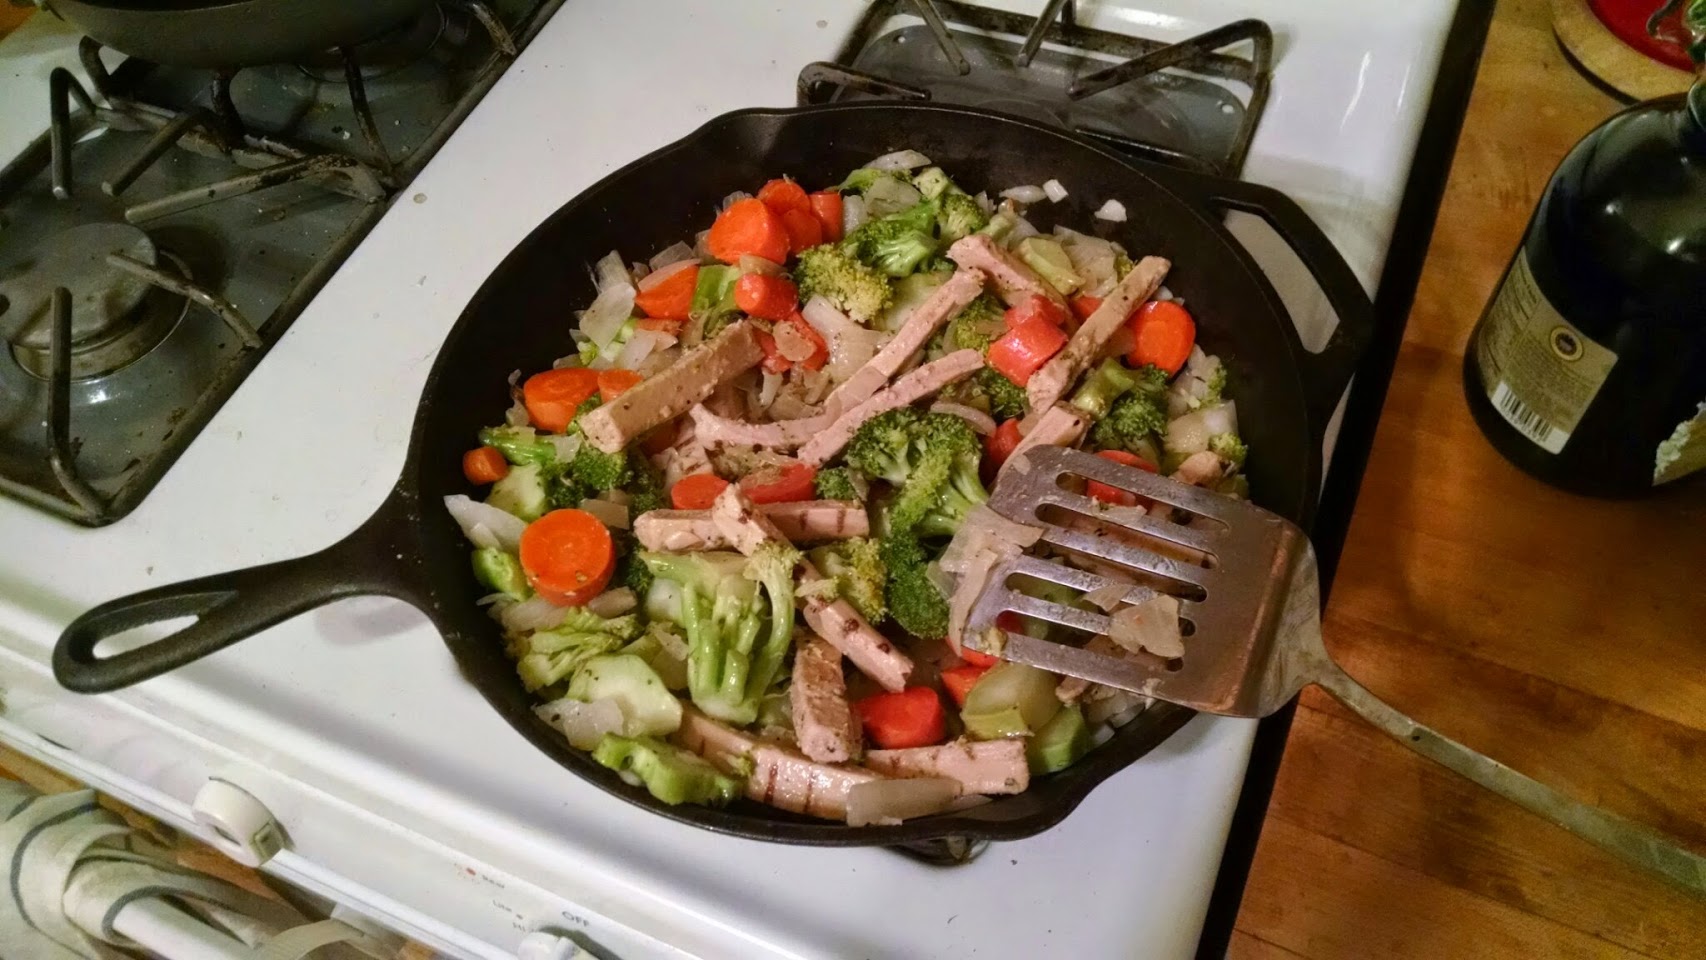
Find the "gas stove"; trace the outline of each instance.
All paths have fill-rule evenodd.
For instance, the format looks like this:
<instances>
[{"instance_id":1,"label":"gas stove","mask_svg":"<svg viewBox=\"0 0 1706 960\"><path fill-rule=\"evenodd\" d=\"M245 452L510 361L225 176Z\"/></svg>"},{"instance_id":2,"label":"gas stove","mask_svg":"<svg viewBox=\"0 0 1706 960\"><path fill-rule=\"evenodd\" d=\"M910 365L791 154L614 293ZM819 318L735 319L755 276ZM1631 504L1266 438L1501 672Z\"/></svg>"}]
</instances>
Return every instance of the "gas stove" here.
<instances>
[{"instance_id":1,"label":"gas stove","mask_svg":"<svg viewBox=\"0 0 1706 960\"><path fill-rule=\"evenodd\" d=\"M384 498L402 465L417 397L442 338L487 274L538 222L600 177L727 110L878 93L980 103L1059 121L1129 150L1243 176L1287 192L1315 217L1371 291L1380 283L1456 4L1424 0L1374 19L1348 0L1125 0L1087 5L1029 0L928 4L831 0L606 3L566 1L373 228L128 518L101 530L81 529L15 502L0 502L0 540L31 547L0 562L0 739L219 845L197 818L197 798L211 778L242 790L278 825L286 842L266 870L367 913L453 957L502 958L575 940L618 958L866 956L1188 956L1197 945L1257 726L1251 722L1199 716L1152 753L1102 785L1060 826L945 870L887 850L792 848L725 837L668 822L606 796L531 749L465 683L432 627L413 609L380 598L342 602L281 625L207 660L119 694L81 698L57 687L47 666L55 639L71 617L101 600L148 586L311 552L353 530ZM1308 345L1323 342L1334 321L1306 274L1266 229L1241 217L1231 224L1272 277ZM1328 488L1357 472L1366 449L1330 459ZM1073 96L1072 84L1098 77L1105 88Z\"/></svg>"},{"instance_id":2,"label":"gas stove","mask_svg":"<svg viewBox=\"0 0 1706 960\"><path fill-rule=\"evenodd\" d=\"M0 172L0 328L14 362L0 361L0 490L80 522L106 524L132 510L511 61L518 45L555 5L535 0L497 3L446 1L377 39L305 62L227 71L171 68L115 57L88 37L77 43L78 67L52 67L45 98L49 127Z\"/></svg>"}]
</instances>

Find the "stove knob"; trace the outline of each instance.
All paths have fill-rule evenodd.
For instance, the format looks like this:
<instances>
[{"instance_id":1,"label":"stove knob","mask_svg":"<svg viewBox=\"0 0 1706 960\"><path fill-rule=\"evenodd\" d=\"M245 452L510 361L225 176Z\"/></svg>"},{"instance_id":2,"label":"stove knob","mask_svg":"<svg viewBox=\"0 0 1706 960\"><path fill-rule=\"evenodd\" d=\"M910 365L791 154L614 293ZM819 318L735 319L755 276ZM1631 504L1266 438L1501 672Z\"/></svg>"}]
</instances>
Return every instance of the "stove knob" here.
<instances>
[{"instance_id":1,"label":"stove knob","mask_svg":"<svg viewBox=\"0 0 1706 960\"><path fill-rule=\"evenodd\" d=\"M198 792L192 807L195 820L210 832L209 842L232 859L246 866L257 867L269 860L284 847L283 831L268 809L248 792L224 780L210 779Z\"/></svg>"},{"instance_id":2,"label":"stove knob","mask_svg":"<svg viewBox=\"0 0 1706 960\"><path fill-rule=\"evenodd\" d=\"M538 930L525 936L519 944L517 952L517 960L582 960L588 956L578 945L566 936L547 930Z\"/></svg>"}]
</instances>

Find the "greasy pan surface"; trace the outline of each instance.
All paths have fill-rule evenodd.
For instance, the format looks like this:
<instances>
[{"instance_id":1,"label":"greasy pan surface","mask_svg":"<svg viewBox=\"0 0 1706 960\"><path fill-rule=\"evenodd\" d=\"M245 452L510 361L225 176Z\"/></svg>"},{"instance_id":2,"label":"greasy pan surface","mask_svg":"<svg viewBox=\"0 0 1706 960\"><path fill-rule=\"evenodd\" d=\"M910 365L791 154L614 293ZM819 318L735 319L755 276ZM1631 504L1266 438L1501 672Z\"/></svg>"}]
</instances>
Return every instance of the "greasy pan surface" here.
<instances>
[{"instance_id":1,"label":"greasy pan surface","mask_svg":"<svg viewBox=\"0 0 1706 960\"><path fill-rule=\"evenodd\" d=\"M1241 428L1253 451L1248 471L1256 501L1307 526L1320 484L1320 435L1372 330L1372 310L1359 284L1323 234L1285 197L1256 186L1137 165L1060 131L966 107L867 103L791 110L753 110L730 114L605 178L546 219L494 270L449 334L423 391L407 463L394 493L368 522L341 542L314 555L154 589L101 604L68 625L54 653L55 674L68 689L95 693L125 687L199 659L280 621L342 596L370 593L402 597L430 614L470 682L531 744L612 794L685 823L752 838L823 845L897 845L945 837L1008 839L1039 833L1063 819L1091 789L1153 748L1190 718L1186 710L1158 704L1068 770L1035 780L1027 792L959 812L888 826L852 828L741 801L723 810L663 804L599 766L536 717L469 572L469 546L441 504L445 495L471 492L461 472L461 455L509 404L507 378L515 369L530 375L570 352L574 314L594 299L589 265L613 249L640 260L709 226L721 198L786 173L813 190L834 183L850 169L901 146L922 150L968 189L998 188L1058 178L1072 193L1064 202L1033 207L1032 220L1045 230L1058 223L1117 239L1135 256L1162 254L1175 263L1166 283L1193 310L1203 347L1228 365ZM1271 287L1220 224L1221 207L1259 214L1299 253L1341 318L1338 332L1321 354L1306 354ZM95 656L98 641L144 624L188 615L196 622L161 641L110 656ZM1130 214L1126 224L1096 222L1091 215L1106 199L1120 199Z\"/></svg>"},{"instance_id":2,"label":"greasy pan surface","mask_svg":"<svg viewBox=\"0 0 1706 960\"><path fill-rule=\"evenodd\" d=\"M1294 520L1307 522L1319 481L1319 453L1309 421L1289 320L1211 214L1192 208L1115 157L1061 133L959 108L883 106L730 114L603 180L552 215L516 248L482 287L449 337L423 397L408 480L418 484L425 517L421 531L448 644L487 698L542 750L616 794L681 821L758 838L820 844L888 844L956 834L1005 839L1037 833L1062 819L1092 787L1153 748L1188 718L1188 712L1163 705L1144 714L1065 773L1037 779L1029 790L967 811L890 826L857 828L801 817L744 800L724 810L664 806L567 746L559 735L534 717L494 625L474 603L482 592L467 573L467 546L453 521L433 505L445 494L470 492L460 470L460 457L480 426L494 422L508 403L506 378L513 369L534 373L569 351L573 311L589 304L595 292L586 266L613 249L639 260L710 225L721 197L787 173L811 190L831 185L848 171L894 148L920 149L971 191L1058 179L1072 192L1065 202L1032 208L1039 228L1062 224L1118 239L1135 256L1160 253L1175 262L1167 285L1190 305L1201 326L1201 343L1229 364L1243 432L1252 448L1251 482L1256 500ZM1126 203L1130 222L1106 225L1090 216L1109 197Z\"/></svg>"}]
</instances>

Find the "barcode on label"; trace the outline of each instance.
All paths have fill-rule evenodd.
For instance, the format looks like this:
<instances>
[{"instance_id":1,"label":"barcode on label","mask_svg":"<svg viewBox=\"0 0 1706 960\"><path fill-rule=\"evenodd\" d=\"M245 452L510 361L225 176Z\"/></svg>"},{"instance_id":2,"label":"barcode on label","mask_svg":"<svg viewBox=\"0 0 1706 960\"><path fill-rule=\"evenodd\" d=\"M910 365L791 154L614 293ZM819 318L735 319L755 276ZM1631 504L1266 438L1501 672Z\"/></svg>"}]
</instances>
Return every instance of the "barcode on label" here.
<instances>
[{"instance_id":1,"label":"barcode on label","mask_svg":"<svg viewBox=\"0 0 1706 960\"><path fill-rule=\"evenodd\" d=\"M1561 451L1570 436L1569 432L1558 429L1549 423L1536 411L1521 400L1505 381L1500 380L1497 384L1491 397L1492 401L1506 421L1542 448L1553 454Z\"/></svg>"}]
</instances>

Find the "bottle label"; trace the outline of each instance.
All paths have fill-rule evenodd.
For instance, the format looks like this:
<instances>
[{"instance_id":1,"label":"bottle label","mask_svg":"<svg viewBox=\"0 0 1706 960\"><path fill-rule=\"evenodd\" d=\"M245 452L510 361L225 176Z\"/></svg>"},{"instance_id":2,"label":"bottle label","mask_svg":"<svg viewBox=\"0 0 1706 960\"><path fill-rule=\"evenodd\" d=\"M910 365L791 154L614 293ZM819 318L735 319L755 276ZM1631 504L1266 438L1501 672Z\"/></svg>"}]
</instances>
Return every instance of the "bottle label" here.
<instances>
[{"instance_id":1,"label":"bottle label","mask_svg":"<svg viewBox=\"0 0 1706 960\"><path fill-rule=\"evenodd\" d=\"M1679 424L1671 435L1658 446L1655 457L1654 485L1658 485L1675 480L1706 467L1706 401L1702 401L1694 417Z\"/></svg>"},{"instance_id":2,"label":"bottle label","mask_svg":"<svg viewBox=\"0 0 1706 960\"><path fill-rule=\"evenodd\" d=\"M1564 447L1616 362L1617 354L1595 342L1569 323L1543 294L1534 277L1525 249L1520 249L1491 305L1473 349L1491 401L1506 421L1543 449L1556 455Z\"/></svg>"}]
</instances>

